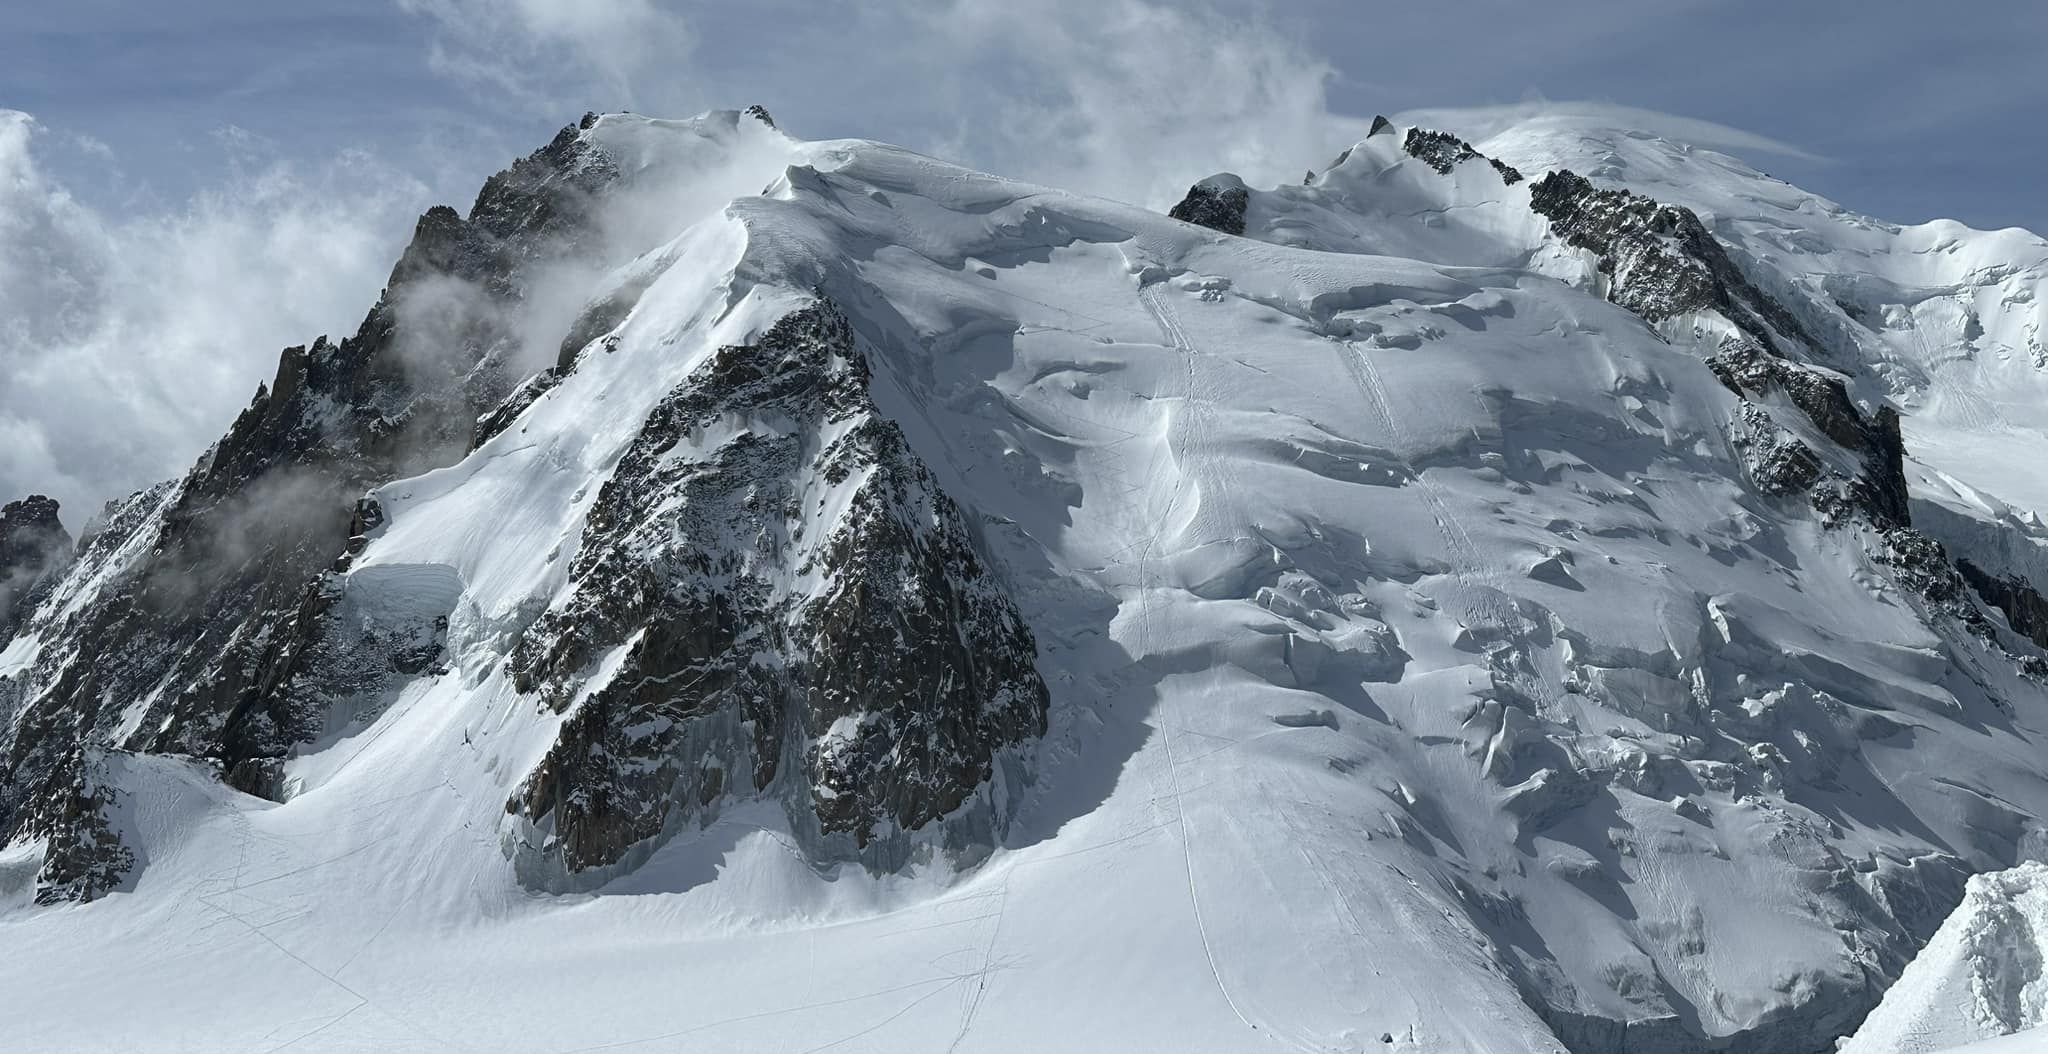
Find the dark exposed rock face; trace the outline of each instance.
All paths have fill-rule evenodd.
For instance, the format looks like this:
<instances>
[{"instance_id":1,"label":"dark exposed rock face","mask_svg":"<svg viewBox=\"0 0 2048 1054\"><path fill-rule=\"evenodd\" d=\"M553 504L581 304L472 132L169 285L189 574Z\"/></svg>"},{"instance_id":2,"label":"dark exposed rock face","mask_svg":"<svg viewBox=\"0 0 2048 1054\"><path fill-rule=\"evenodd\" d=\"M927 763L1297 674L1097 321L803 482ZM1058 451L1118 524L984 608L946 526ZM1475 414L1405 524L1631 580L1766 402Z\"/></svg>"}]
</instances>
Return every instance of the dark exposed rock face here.
<instances>
[{"instance_id":1,"label":"dark exposed rock face","mask_svg":"<svg viewBox=\"0 0 2048 1054\"><path fill-rule=\"evenodd\" d=\"M1742 457L1745 468L1759 490L1774 497L1787 497L1806 493L1822 478L1823 466L1813 450L1771 419L1767 412L1753 404L1745 403L1738 410L1740 417L1732 437L1735 448Z\"/></svg>"},{"instance_id":2,"label":"dark exposed rock face","mask_svg":"<svg viewBox=\"0 0 2048 1054\"><path fill-rule=\"evenodd\" d=\"M71 561L72 539L58 520L59 503L45 496L35 495L0 506L0 644L4 644L53 586L56 578Z\"/></svg>"},{"instance_id":3,"label":"dark exposed rock face","mask_svg":"<svg viewBox=\"0 0 2048 1054\"><path fill-rule=\"evenodd\" d=\"M1753 340L1730 342L1706 362L1726 387L1747 398L1784 394L1827 438L1861 457L1863 471L1848 484L1850 500L1876 525L1904 527L1910 523L1903 443L1896 411L1884 406L1866 417L1848 396L1845 383L1838 377L1771 355Z\"/></svg>"},{"instance_id":4,"label":"dark exposed rock face","mask_svg":"<svg viewBox=\"0 0 2048 1054\"><path fill-rule=\"evenodd\" d=\"M2048 600L2025 579L2012 575L1995 575L1965 558L1956 561L1957 568L1964 579L1984 601L2001 610L2013 630L2044 648L2048 648Z\"/></svg>"},{"instance_id":5,"label":"dark exposed rock face","mask_svg":"<svg viewBox=\"0 0 2048 1054\"><path fill-rule=\"evenodd\" d=\"M1898 584L1918 598L1934 613L1945 617L1986 643L1996 643L1996 635L1990 622L1976 604L1964 577L1951 562L1944 548L1924 533L1906 526L1889 525L1876 528L1880 546L1872 555L1878 563L1889 568Z\"/></svg>"},{"instance_id":6,"label":"dark exposed rock face","mask_svg":"<svg viewBox=\"0 0 2048 1054\"><path fill-rule=\"evenodd\" d=\"M96 749L80 747L72 752L62 770L68 778L38 800L22 825L27 836L48 838L36 884L35 903L46 905L68 901L88 902L118 888L133 864L133 852L121 844L106 815L118 800L119 792L103 780L104 754Z\"/></svg>"},{"instance_id":7,"label":"dark exposed rock face","mask_svg":"<svg viewBox=\"0 0 2048 1054\"><path fill-rule=\"evenodd\" d=\"M823 303L784 320L754 345L725 349L661 404L591 511L567 597L526 632L509 660L517 684L567 713L558 742L507 806L543 834L523 863L570 873L616 863L729 796L775 796L820 856L891 867L913 850L912 833L946 819L917 845L987 846L1008 817L1013 748L1044 730L1046 698L1029 632L978 560L965 519L868 399L866 365L839 313ZM598 201L618 178L612 162L568 128L549 145L486 183L467 219L444 207L425 213L384 294L352 338L285 350L276 375L188 476L111 506L69 578L39 588L38 600L96 591L91 603L28 605L42 647L29 669L0 682L0 841L45 840L40 900L88 899L118 885L135 857L120 844L115 789L96 760L130 750L209 758L233 787L281 800L290 750L373 717L411 679L444 673L448 616L462 585L446 567L350 567L385 519L365 490L460 459L569 377L637 305L644 281L590 305L562 341L554 366L521 382L513 369L515 312L533 265L595 252ZM740 417L764 426L725 435L719 423ZM677 454L683 440L703 444L703 456ZM37 504L8 521L47 519Z\"/></svg>"},{"instance_id":8,"label":"dark exposed rock face","mask_svg":"<svg viewBox=\"0 0 2048 1054\"><path fill-rule=\"evenodd\" d=\"M479 446L504 430L531 406L573 372L580 355L595 342L603 338L602 348L608 352L616 346L617 336L607 336L627 319L652 278L634 279L587 305L572 324L559 346L555 365L524 380L497 406L477 419L472 448Z\"/></svg>"},{"instance_id":9,"label":"dark exposed rock face","mask_svg":"<svg viewBox=\"0 0 2048 1054\"><path fill-rule=\"evenodd\" d=\"M1868 416L1855 405L1842 378L1790 360L1783 342L1806 348L1821 347L1788 310L1749 281L1693 211L1622 190L1598 188L1569 170L1550 173L1530 187L1531 207L1549 220L1553 232L1567 243L1596 253L1598 270L1609 279L1608 299L1654 324L1691 312L1716 310L1736 325L1743 335L1727 340L1707 364L1727 388L1748 401L1783 396L1826 438L1856 456L1862 467L1853 477L1829 483L1818 454L1775 422L1759 405L1745 406L1730 439L1761 490L1778 498L1806 491L1825 520L1836 524L1852 513L1881 532L1910 529L1903 442L1896 410L1884 405Z\"/></svg>"},{"instance_id":10,"label":"dark exposed rock face","mask_svg":"<svg viewBox=\"0 0 2048 1054\"><path fill-rule=\"evenodd\" d=\"M1549 220L1553 232L1570 244L1598 254L1599 268L1612 282L1608 298L1654 323L1704 308L1715 307L1773 353L1779 352L1776 337L1817 345L1792 314L1748 280L1693 211L1620 189L1602 189L1567 169L1548 174L1531 186L1531 207Z\"/></svg>"},{"instance_id":11,"label":"dark exposed rock face","mask_svg":"<svg viewBox=\"0 0 2048 1054\"><path fill-rule=\"evenodd\" d=\"M519 344L507 321L524 292L530 263L584 254L595 247L594 197L617 176L611 162L569 128L543 148L486 182L467 218L440 206L423 215L380 300L351 338L284 350L275 377L182 482L123 505L88 557L115 576L98 601L60 619L55 611L35 614L45 645L34 667L13 687L24 712L0 744L0 842L22 837L29 816L81 817L91 810L55 809L50 803L74 792L80 744L206 756L231 772L253 773L320 729L306 679L337 684L320 659L340 596L323 574L348 550L352 504L369 486L455 461L470 448L476 415L499 404L516 381L507 362ZM424 641L391 648L390 672L426 666ZM110 742L129 707L144 707L125 742ZM124 547L118 539L147 531L148 548Z\"/></svg>"},{"instance_id":12,"label":"dark exposed rock face","mask_svg":"<svg viewBox=\"0 0 2048 1054\"><path fill-rule=\"evenodd\" d=\"M1967 569L1960 574L1941 544L1911 525L1898 413L1886 406L1867 416L1854 405L1841 378L1771 355L1755 340L1734 340L1706 362L1723 384L1746 400L1730 439L1758 490L1775 497L1804 496L1828 527L1859 523L1870 531L1868 551L1874 563L1888 569L1894 581L1923 604L1929 616L1946 620L1983 641L1996 643L1996 633L1966 586ZM1777 423L1759 402L1774 397L1788 401L1827 439L1858 458L1861 470L1850 476L1827 470L1814 450Z\"/></svg>"},{"instance_id":13,"label":"dark exposed rock face","mask_svg":"<svg viewBox=\"0 0 2048 1054\"><path fill-rule=\"evenodd\" d=\"M618 863L726 797L774 794L824 853L889 866L906 850L905 835L958 810L994 779L1002 750L1043 732L1047 696L1035 670L1033 639L977 558L960 511L868 399L868 369L842 316L822 301L782 320L754 345L723 347L653 411L589 514L569 593L529 629L509 660L519 688L568 713L554 747L507 804L534 825L524 850L554 877Z\"/></svg>"},{"instance_id":14,"label":"dark exposed rock face","mask_svg":"<svg viewBox=\"0 0 2048 1054\"><path fill-rule=\"evenodd\" d=\"M1233 177L1227 180L1217 177L1191 186L1186 196L1169 211L1169 217L1240 237L1245 230L1245 217L1250 197L1248 188Z\"/></svg>"},{"instance_id":15,"label":"dark exposed rock face","mask_svg":"<svg viewBox=\"0 0 2048 1054\"><path fill-rule=\"evenodd\" d=\"M525 380L495 408L478 417L472 441L472 450L498 435L520 417L530 406L556 387L566 374L562 367L551 367Z\"/></svg>"},{"instance_id":16,"label":"dark exposed rock face","mask_svg":"<svg viewBox=\"0 0 2048 1054\"><path fill-rule=\"evenodd\" d=\"M1911 526L1899 417L1888 405L1867 416L1854 405L1841 378L1771 355L1755 340L1733 340L1706 363L1727 388L1750 401L1780 397L1790 402L1826 439L1858 457L1861 469L1852 478L1827 470L1814 450L1773 420L1758 401L1744 403L1730 439L1758 490L1775 497L1805 496L1826 525L1860 524L1871 531L1870 557L1933 615L1949 621L1985 642L1996 642L1992 625L1972 599L1965 579L1939 542Z\"/></svg>"},{"instance_id":17,"label":"dark exposed rock face","mask_svg":"<svg viewBox=\"0 0 2048 1054\"><path fill-rule=\"evenodd\" d=\"M1403 143L1404 151L1424 162L1440 174L1449 175L1460 161L1483 159L1497 171L1507 185L1514 185L1523 179L1522 174L1510 165L1480 153L1462 139L1448 133L1419 128L1411 128ZM1376 121L1374 134L1380 129Z\"/></svg>"}]
</instances>

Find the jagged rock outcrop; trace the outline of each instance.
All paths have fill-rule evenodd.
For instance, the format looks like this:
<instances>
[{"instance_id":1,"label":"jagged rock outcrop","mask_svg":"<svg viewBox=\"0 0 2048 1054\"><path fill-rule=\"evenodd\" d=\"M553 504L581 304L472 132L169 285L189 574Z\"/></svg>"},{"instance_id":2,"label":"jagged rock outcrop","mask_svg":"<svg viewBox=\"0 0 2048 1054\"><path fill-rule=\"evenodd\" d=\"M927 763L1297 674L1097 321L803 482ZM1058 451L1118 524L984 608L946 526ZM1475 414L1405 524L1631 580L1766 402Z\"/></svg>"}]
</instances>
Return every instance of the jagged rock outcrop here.
<instances>
[{"instance_id":1,"label":"jagged rock outcrop","mask_svg":"<svg viewBox=\"0 0 2048 1054\"><path fill-rule=\"evenodd\" d=\"M1530 207L1548 219L1553 232L1569 244L1595 252L1600 270L1611 281L1608 298L1654 323L1707 308L1716 308L1768 350L1779 354L1778 340L1789 339L1815 344L1795 317L1746 277L1693 211L1624 190L1595 187L1589 180L1567 169L1548 174L1530 186Z\"/></svg>"},{"instance_id":2,"label":"jagged rock outcrop","mask_svg":"<svg viewBox=\"0 0 2048 1054\"><path fill-rule=\"evenodd\" d=\"M1733 445L1742 458L1752 482L1763 492L1775 498L1806 494L1822 477L1824 467L1813 450L1782 426L1773 421L1768 412L1752 403L1745 403L1738 408L1739 418L1731 435Z\"/></svg>"},{"instance_id":3,"label":"jagged rock outcrop","mask_svg":"<svg viewBox=\"0 0 2048 1054\"><path fill-rule=\"evenodd\" d=\"M0 645L12 636L14 628L22 622L54 585L55 579L71 561L72 539L58 519L59 503L40 494L0 506Z\"/></svg>"},{"instance_id":4,"label":"jagged rock outcrop","mask_svg":"<svg viewBox=\"0 0 2048 1054\"><path fill-rule=\"evenodd\" d=\"M1779 394L1791 402L1823 435L1860 458L1862 471L1849 485L1851 500L1873 523L1883 526L1905 526L1910 523L1903 443L1896 411L1887 406L1866 417L1849 397L1841 378L1771 355L1757 340L1731 340L1706 363L1728 389L1746 398L1766 398ZM1817 480L1817 473L1800 490Z\"/></svg>"},{"instance_id":5,"label":"jagged rock outcrop","mask_svg":"<svg viewBox=\"0 0 2048 1054\"><path fill-rule=\"evenodd\" d=\"M1422 161L1440 174L1449 175L1458 163L1466 160L1483 159L1499 173L1506 185L1513 185L1522 181L1523 177L1519 170L1497 159L1483 155L1462 139L1448 133L1415 127L1410 129L1403 143L1404 152ZM1373 131L1379 131L1377 122Z\"/></svg>"},{"instance_id":6,"label":"jagged rock outcrop","mask_svg":"<svg viewBox=\"0 0 2048 1054\"><path fill-rule=\"evenodd\" d=\"M1229 235L1240 236L1244 233L1246 212L1250 197L1249 188L1236 176L1218 175L1191 186L1186 196L1169 211L1169 217L1209 228Z\"/></svg>"},{"instance_id":7,"label":"jagged rock outcrop","mask_svg":"<svg viewBox=\"0 0 2048 1054\"><path fill-rule=\"evenodd\" d=\"M568 712L553 747L506 807L530 822L527 871L559 881L629 859L686 820L713 814L724 799L772 793L782 799L795 829L823 855L894 867L909 850L909 835L981 798L981 838L1004 823L999 754L1043 732L1047 695L1035 669L1032 637L978 560L961 513L869 400L867 366L843 317L827 302L784 317L754 344L722 348L655 408L589 514L567 594L528 630L509 659L519 687Z\"/></svg>"},{"instance_id":8,"label":"jagged rock outcrop","mask_svg":"<svg viewBox=\"0 0 2048 1054\"><path fill-rule=\"evenodd\" d=\"M249 787L262 783L251 774L321 727L301 689L341 599L322 576L347 549L353 502L374 484L455 461L470 448L478 414L499 404L519 378L517 312L532 265L589 255L602 244L594 223L595 195L618 176L614 165L571 126L545 147L487 181L466 218L445 206L425 212L379 300L352 337L284 349L275 376L184 479L143 513L152 544L146 552L126 552L99 602L37 624L42 644L35 664L15 685L22 713L0 744L0 842L21 838L27 814L70 815L36 803L69 792L81 743L210 757ZM115 729L135 729L116 744ZM396 668L424 666L407 657Z\"/></svg>"},{"instance_id":9,"label":"jagged rock outcrop","mask_svg":"<svg viewBox=\"0 0 2048 1054\"><path fill-rule=\"evenodd\" d=\"M1967 558L1958 558L1955 566L1968 583L1985 602L2000 610L2013 630L2044 648L2048 648L2048 597L2044 597L2026 580L2014 575L1996 575L1978 566Z\"/></svg>"},{"instance_id":10,"label":"jagged rock outcrop","mask_svg":"<svg viewBox=\"0 0 2048 1054\"><path fill-rule=\"evenodd\" d=\"M981 566L962 515L868 400L866 364L838 312L824 304L786 319L754 346L727 348L657 409L591 515L569 598L525 633L511 659L517 683L560 707L603 651L631 643L626 663L571 708L558 742L509 807L547 832L537 859L570 875L613 864L729 796L780 796L821 855L892 867L918 844L987 848L1006 821L1017 769L1004 755L1044 730L1046 698L1029 632ZM186 478L121 503L88 546L80 571L117 584L88 604L40 613L31 666L0 684L11 722L0 745L0 839L43 838L54 854L47 896L76 899L108 887L132 860L99 817L115 790L80 792L84 749L170 752L210 759L233 787L276 800L291 796L282 764L294 749L374 719L408 682L445 672L449 617L464 587L447 567L352 567L387 515L365 492L385 481L452 463L504 429L575 372L580 354L602 354L657 272L625 279L580 312L548 367L519 381L518 308L535 265L592 257L603 248L597 213L621 175L588 136L589 119L486 183L467 218L443 207L424 214L380 301L350 339L285 349L274 378ZM675 443L742 414L774 416L761 433L723 437L710 461L674 458Z\"/></svg>"},{"instance_id":11,"label":"jagged rock outcrop","mask_svg":"<svg viewBox=\"0 0 2048 1054\"><path fill-rule=\"evenodd\" d=\"M73 750L63 767L68 779L39 800L21 825L25 837L46 839L43 858L36 880L35 903L46 905L70 901L89 902L120 887L134 861L133 852L122 844L107 815L117 803L121 793L104 779L105 755L101 750L81 745Z\"/></svg>"},{"instance_id":12,"label":"jagged rock outcrop","mask_svg":"<svg viewBox=\"0 0 2048 1054\"><path fill-rule=\"evenodd\" d=\"M1749 280L1693 212L1623 190L1597 188L1575 173L1558 170L1531 186L1531 205L1567 243L1595 252L1599 270L1610 279L1609 298L1654 324L1688 313L1716 310L1742 334L1727 338L1707 363L1725 387L1747 400L1730 438L1760 490L1779 497L1804 492L1823 522L1833 526L1856 522L1874 533L1870 556L1922 603L1982 640L1995 637L1941 544L1912 527L1899 414L1886 404L1866 415L1851 398L1843 378L1789 358L1793 349L1825 350L1788 310ZM1760 403L1782 397L1821 435L1845 451L1858 467L1851 475L1828 471L1815 451L1773 420ZM2029 671L2041 666L2038 657L2017 657Z\"/></svg>"}]
</instances>

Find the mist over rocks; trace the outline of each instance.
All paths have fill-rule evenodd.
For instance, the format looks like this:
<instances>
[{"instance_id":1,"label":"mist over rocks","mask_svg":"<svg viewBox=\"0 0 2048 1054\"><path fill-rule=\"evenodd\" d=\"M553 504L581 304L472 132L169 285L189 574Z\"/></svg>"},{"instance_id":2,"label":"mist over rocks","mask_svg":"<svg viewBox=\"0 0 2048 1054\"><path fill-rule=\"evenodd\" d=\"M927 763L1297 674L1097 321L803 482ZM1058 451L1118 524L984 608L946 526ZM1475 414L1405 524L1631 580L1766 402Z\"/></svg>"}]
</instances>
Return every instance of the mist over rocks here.
<instances>
[{"instance_id":1,"label":"mist over rocks","mask_svg":"<svg viewBox=\"0 0 2048 1054\"><path fill-rule=\"evenodd\" d=\"M34 609L69 561L73 541L58 519L59 503L43 495L34 495L0 506L0 639L11 638L14 627Z\"/></svg>"},{"instance_id":2,"label":"mist over rocks","mask_svg":"<svg viewBox=\"0 0 2048 1054\"><path fill-rule=\"evenodd\" d=\"M74 803L100 799L76 792L81 746L172 752L208 758L230 772L273 757L318 734L326 715L292 688L316 626L334 597L320 576L344 551L351 508L363 490L386 479L448 463L469 449L475 416L504 398L503 362L518 348L514 306L528 300L523 278L545 258L575 258L597 240L589 225L590 194L615 175L572 130L486 183L468 219L443 206L424 213L383 294L351 338L284 349L274 378L184 479L169 487L144 521L150 549L80 566L97 601L46 612L30 672L39 689L23 695L5 740L6 760L0 779L0 830L8 838L47 833L67 823L97 823L91 808L49 805L52 794Z\"/></svg>"}]
</instances>

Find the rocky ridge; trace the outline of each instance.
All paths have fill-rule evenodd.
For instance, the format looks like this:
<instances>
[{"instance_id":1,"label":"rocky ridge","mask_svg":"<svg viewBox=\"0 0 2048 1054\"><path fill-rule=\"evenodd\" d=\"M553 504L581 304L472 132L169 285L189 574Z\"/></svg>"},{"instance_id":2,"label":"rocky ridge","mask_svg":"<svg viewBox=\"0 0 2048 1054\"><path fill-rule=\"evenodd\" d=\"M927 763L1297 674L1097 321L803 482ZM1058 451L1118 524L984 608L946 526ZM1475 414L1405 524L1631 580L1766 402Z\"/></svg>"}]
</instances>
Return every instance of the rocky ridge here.
<instances>
[{"instance_id":1,"label":"rocky ridge","mask_svg":"<svg viewBox=\"0 0 2048 1054\"><path fill-rule=\"evenodd\" d=\"M1244 234L1245 212L1250 199L1249 189L1234 177L1214 177L1191 186L1186 196L1168 211L1170 217L1234 236Z\"/></svg>"},{"instance_id":2,"label":"rocky ridge","mask_svg":"<svg viewBox=\"0 0 2048 1054\"><path fill-rule=\"evenodd\" d=\"M36 637L33 663L7 678L22 710L0 733L0 841L51 838L43 885L91 897L106 884L65 884L63 875L92 868L116 873L107 837L77 837L60 828L91 811L78 808L80 747L169 752L210 758L246 789L263 789L261 772L299 743L320 734L330 699L302 691L336 598L322 574L347 551L351 508L362 491L379 482L453 461L471 446L475 416L504 399L518 342L509 321L534 264L592 249L591 199L617 172L570 127L537 152L486 182L467 218L444 206L425 212L378 302L351 338L284 349L276 375L188 475L153 500L134 497L110 518L121 526L94 540L104 559L81 561L79 592L93 592L92 602L46 607L20 628ZM149 534L147 553L114 544L128 531ZM66 859L73 850L95 854L91 864Z\"/></svg>"},{"instance_id":3,"label":"rocky ridge","mask_svg":"<svg viewBox=\"0 0 2048 1054\"><path fill-rule=\"evenodd\" d=\"M842 314L823 300L778 321L755 344L724 347L660 402L595 500L563 596L523 634L508 660L519 688L570 714L550 751L506 806L529 825L521 849L527 869L562 880L643 854L685 822L708 822L731 798L772 794L821 857L849 856L889 870L906 862L911 834L975 801L975 817L947 826L954 850L983 852L1007 819L1005 795L1024 775L1010 754L1045 730L1046 692L1034 667L1035 645L1004 594L983 571L961 513L868 398L868 367ZM622 650L600 679L587 678L601 656Z\"/></svg>"},{"instance_id":4,"label":"rocky ridge","mask_svg":"<svg viewBox=\"0 0 2048 1054\"><path fill-rule=\"evenodd\" d=\"M733 796L779 795L826 856L900 867L918 830L974 801L973 817L947 827L948 849L973 857L1001 831L1018 748L1044 729L1045 701L1029 634L981 568L959 512L867 400L865 363L837 310L824 303L773 328L757 346L728 348L648 419L635 452L606 485L575 564L575 594L529 629L509 661L521 689L570 714L560 740L506 807L534 833L519 865L546 885L609 869ZM348 575L386 515L365 493L385 481L451 464L511 424L574 370L579 355L607 353L645 284L629 280L585 305L560 341L554 365L520 380L519 311L538 270L606 252L599 215L627 177L589 136L593 115L485 184L467 218L441 206L425 213L378 303L353 338L284 350L276 375L188 477L116 504L56 603L25 617L57 588L55 505L38 498L7 506L7 566L35 586L21 595L32 660L0 680L12 719L0 737L0 841L44 841L37 900L93 899L122 886L135 860L107 815L119 792L89 774L100 751L121 750L203 757L237 790L280 801L296 791L283 767L291 755L372 721L409 681L446 674L447 606L394 607ZM708 463L680 463L666 453L729 417L754 413L770 432L804 421L802 433L733 436ZM630 643L630 656L607 686L584 685L599 654ZM821 506L837 518L806 524Z\"/></svg>"}]
</instances>

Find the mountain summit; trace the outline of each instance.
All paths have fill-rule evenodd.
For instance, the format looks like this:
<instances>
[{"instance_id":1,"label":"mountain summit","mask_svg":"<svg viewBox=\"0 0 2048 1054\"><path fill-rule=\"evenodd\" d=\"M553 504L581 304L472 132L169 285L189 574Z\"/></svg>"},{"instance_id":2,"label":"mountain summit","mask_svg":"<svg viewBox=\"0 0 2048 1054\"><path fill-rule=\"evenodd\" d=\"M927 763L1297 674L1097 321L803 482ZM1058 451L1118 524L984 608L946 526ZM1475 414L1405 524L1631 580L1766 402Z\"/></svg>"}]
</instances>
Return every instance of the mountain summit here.
<instances>
[{"instance_id":1,"label":"mountain summit","mask_svg":"<svg viewBox=\"0 0 2048 1054\"><path fill-rule=\"evenodd\" d=\"M1227 173L1201 178L1170 216L984 174L875 142L793 140L756 108L675 121L593 114L486 183L471 210L430 209L358 331L283 351L275 377L187 475L109 505L72 546L45 500L6 506L0 593L0 990L14 993L0 1036L21 1049L610 1050L1822 1051L1855 1029L1980 873L2048 854L2048 537L2035 412L2048 396L2048 243L2024 232L1877 223L1706 150L1588 122L1532 118L1479 142L1388 121L1303 184L1260 190Z\"/></svg>"}]
</instances>

